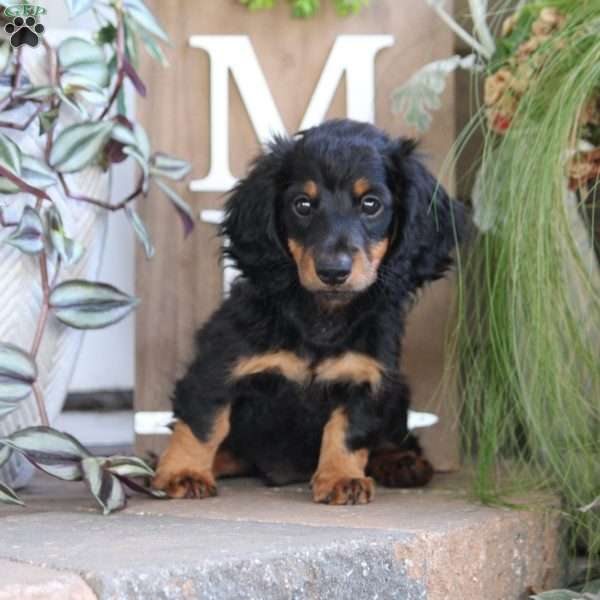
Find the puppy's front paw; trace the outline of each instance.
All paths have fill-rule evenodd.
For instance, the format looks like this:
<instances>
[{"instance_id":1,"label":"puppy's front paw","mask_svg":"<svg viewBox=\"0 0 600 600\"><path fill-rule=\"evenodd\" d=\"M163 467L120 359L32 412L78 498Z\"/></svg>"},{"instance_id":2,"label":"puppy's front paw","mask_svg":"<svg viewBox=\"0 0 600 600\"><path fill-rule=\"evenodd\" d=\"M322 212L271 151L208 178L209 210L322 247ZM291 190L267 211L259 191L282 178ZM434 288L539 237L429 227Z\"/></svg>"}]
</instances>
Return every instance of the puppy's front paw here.
<instances>
[{"instance_id":1,"label":"puppy's front paw","mask_svg":"<svg viewBox=\"0 0 600 600\"><path fill-rule=\"evenodd\" d=\"M373 499L375 488L373 479L369 477L358 477L354 478L350 477L322 477L317 474L312 481L313 496L314 502L336 505L344 505L367 504Z\"/></svg>"},{"instance_id":2,"label":"puppy's front paw","mask_svg":"<svg viewBox=\"0 0 600 600\"><path fill-rule=\"evenodd\" d=\"M195 471L190 469L186 469L174 472L161 471L160 467L151 485L156 489L163 490L172 498L179 499L184 498L188 499L193 498L205 498L217 495L217 490L214 478L211 473Z\"/></svg>"},{"instance_id":3,"label":"puppy's front paw","mask_svg":"<svg viewBox=\"0 0 600 600\"><path fill-rule=\"evenodd\" d=\"M427 485L432 479L434 472L431 463L413 451L393 450L384 450L372 454L368 463L367 472L374 477L377 482L387 487L409 488Z\"/></svg>"}]
</instances>

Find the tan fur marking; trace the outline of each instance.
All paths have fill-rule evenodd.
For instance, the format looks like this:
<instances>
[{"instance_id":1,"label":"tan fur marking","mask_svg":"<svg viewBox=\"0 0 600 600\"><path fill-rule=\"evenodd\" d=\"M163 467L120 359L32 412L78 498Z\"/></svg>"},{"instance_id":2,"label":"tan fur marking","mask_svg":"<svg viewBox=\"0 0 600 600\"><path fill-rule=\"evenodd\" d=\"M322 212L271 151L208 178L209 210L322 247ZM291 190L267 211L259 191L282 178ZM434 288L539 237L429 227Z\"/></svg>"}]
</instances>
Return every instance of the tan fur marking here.
<instances>
[{"instance_id":1,"label":"tan fur marking","mask_svg":"<svg viewBox=\"0 0 600 600\"><path fill-rule=\"evenodd\" d=\"M297 265L300 281L306 288L315 290L322 289L325 287L318 277L312 255L307 249L293 239L288 239L288 246Z\"/></svg>"},{"instance_id":2,"label":"tan fur marking","mask_svg":"<svg viewBox=\"0 0 600 600\"><path fill-rule=\"evenodd\" d=\"M360 250L354 255L351 275L343 285L335 287L340 291L350 291L359 292L364 290L374 283L377 277L379 267L389 247L389 240L386 238L371 246L367 252ZM313 256L310 251L293 239L288 239L288 246L297 266L300 280L305 288L314 291L324 291L332 289L323 283L317 275Z\"/></svg>"},{"instance_id":3,"label":"tan fur marking","mask_svg":"<svg viewBox=\"0 0 600 600\"><path fill-rule=\"evenodd\" d=\"M369 248L368 254L361 250L355 254L353 261L352 275L347 282L352 288L359 291L367 288L376 281L379 267L386 253L389 246L389 241L387 238L375 244Z\"/></svg>"},{"instance_id":4,"label":"tan fur marking","mask_svg":"<svg viewBox=\"0 0 600 600\"><path fill-rule=\"evenodd\" d=\"M331 382L342 381L350 381L358 384L369 383L373 389L377 389L381 383L383 374L385 370L384 366L374 359L363 354L352 352L348 352L340 356L327 359L318 365L316 369L316 379L319 381Z\"/></svg>"},{"instance_id":5,"label":"tan fur marking","mask_svg":"<svg viewBox=\"0 0 600 600\"><path fill-rule=\"evenodd\" d=\"M363 177L354 182L353 187L353 192L356 197L360 197L367 193L371 189L371 185L368 179Z\"/></svg>"},{"instance_id":6,"label":"tan fur marking","mask_svg":"<svg viewBox=\"0 0 600 600\"><path fill-rule=\"evenodd\" d=\"M318 186L316 182L312 180L308 180L304 185L303 190L306 195L312 200L318 199L319 191Z\"/></svg>"},{"instance_id":7,"label":"tan fur marking","mask_svg":"<svg viewBox=\"0 0 600 600\"><path fill-rule=\"evenodd\" d=\"M235 379L268 371L278 371L286 378L301 384L306 382L310 376L309 365L308 360L299 357L293 353L288 351L276 351L239 359L234 367L232 371L232 378Z\"/></svg>"},{"instance_id":8,"label":"tan fur marking","mask_svg":"<svg viewBox=\"0 0 600 600\"><path fill-rule=\"evenodd\" d=\"M153 485L157 489L166 490L169 495L175 498L192 497L203 497L216 494L216 490L212 468L216 453L219 446L228 434L230 426L229 420L230 408L228 407L216 417L213 430L207 441L202 441L195 436L189 426L179 420L175 425L167 449L160 459Z\"/></svg>"},{"instance_id":9,"label":"tan fur marking","mask_svg":"<svg viewBox=\"0 0 600 600\"><path fill-rule=\"evenodd\" d=\"M346 437L348 426L348 418L344 409L338 408L332 414L330 419L324 428L318 466L312 479L313 497L316 502L323 502L331 504L366 504L371 500L374 494L373 480L365 476L365 470L368 460L369 453L367 449L351 452L346 445Z\"/></svg>"},{"instance_id":10,"label":"tan fur marking","mask_svg":"<svg viewBox=\"0 0 600 600\"><path fill-rule=\"evenodd\" d=\"M388 250L389 246L389 238L384 238L384 239L370 247L371 261L377 269L385 256Z\"/></svg>"}]
</instances>

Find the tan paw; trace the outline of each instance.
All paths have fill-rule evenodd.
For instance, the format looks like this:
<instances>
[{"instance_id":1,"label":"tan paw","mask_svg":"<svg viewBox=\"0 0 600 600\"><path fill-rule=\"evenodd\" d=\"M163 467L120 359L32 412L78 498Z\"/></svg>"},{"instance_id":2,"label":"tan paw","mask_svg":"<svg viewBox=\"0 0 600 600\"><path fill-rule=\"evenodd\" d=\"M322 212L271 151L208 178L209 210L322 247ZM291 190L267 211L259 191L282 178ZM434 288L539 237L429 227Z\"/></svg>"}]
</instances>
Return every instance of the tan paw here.
<instances>
[{"instance_id":1,"label":"tan paw","mask_svg":"<svg viewBox=\"0 0 600 600\"><path fill-rule=\"evenodd\" d=\"M163 471L159 469L151 485L156 489L163 490L172 498L180 499L184 498L188 499L193 498L205 498L217 495L217 490L214 479L211 473L201 472L187 469L172 473Z\"/></svg>"},{"instance_id":2,"label":"tan paw","mask_svg":"<svg viewBox=\"0 0 600 600\"><path fill-rule=\"evenodd\" d=\"M312 484L313 492L313 498L315 502L336 505L344 505L367 504L373 499L375 490L374 481L371 477L363 477L351 478L353 477L324 478L317 475L313 480Z\"/></svg>"}]
</instances>

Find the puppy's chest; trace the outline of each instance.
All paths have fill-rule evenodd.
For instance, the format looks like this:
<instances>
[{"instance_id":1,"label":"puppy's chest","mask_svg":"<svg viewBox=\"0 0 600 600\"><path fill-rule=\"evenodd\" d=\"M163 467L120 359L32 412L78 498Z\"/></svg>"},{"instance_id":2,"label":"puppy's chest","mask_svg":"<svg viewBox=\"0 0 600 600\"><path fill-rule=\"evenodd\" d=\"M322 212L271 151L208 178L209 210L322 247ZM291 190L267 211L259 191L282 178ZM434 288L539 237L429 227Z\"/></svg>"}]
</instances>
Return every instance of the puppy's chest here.
<instances>
[{"instance_id":1,"label":"puppy's chest","mask_svg":"<svg viewBox=\"0 0 600 600\"><path fill-rule=\"evenodd\" d=\"M365 339L361 336L348 337L347 332L339 333L336 326L326 322L308 329L297 336L276 337L267 344L267 349L257 351L239 358L236 362L232 371L233 379L239 381L253 376L269 374L286 379L305 388L309 387L313 389L321 384L348 383L360 385L366 384L373 390L377 390L385 377L387 369L375 352L368 351Z\"/></svg>"}]
</instances>

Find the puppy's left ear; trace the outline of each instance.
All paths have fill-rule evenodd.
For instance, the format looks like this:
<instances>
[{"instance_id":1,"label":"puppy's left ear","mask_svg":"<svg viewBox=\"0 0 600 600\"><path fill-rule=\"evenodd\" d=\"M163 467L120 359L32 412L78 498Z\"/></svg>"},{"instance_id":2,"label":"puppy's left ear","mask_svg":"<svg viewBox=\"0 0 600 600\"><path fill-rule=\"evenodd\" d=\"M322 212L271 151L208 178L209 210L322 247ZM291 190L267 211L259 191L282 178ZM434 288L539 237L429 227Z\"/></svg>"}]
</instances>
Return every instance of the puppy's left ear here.
<instances>
[{"instance_id":1,"label":"puppy's left ear","mask_svg":"<svg viewBox=\"0 0 600 600\"><path fill-rule=\"evenodd\" d=\"M420 157L415 153L416 143L412 140L400 139L392 142L388 152L388 164L390 184L394 195L397 221L390 253L390 260L394 269L399 272L417 288L425 283L441 278L452 263L452 251L462 238L464 227L464 211L462 205L452 200L441 185L422 163Z\"/></svg>"}]
</instances>

